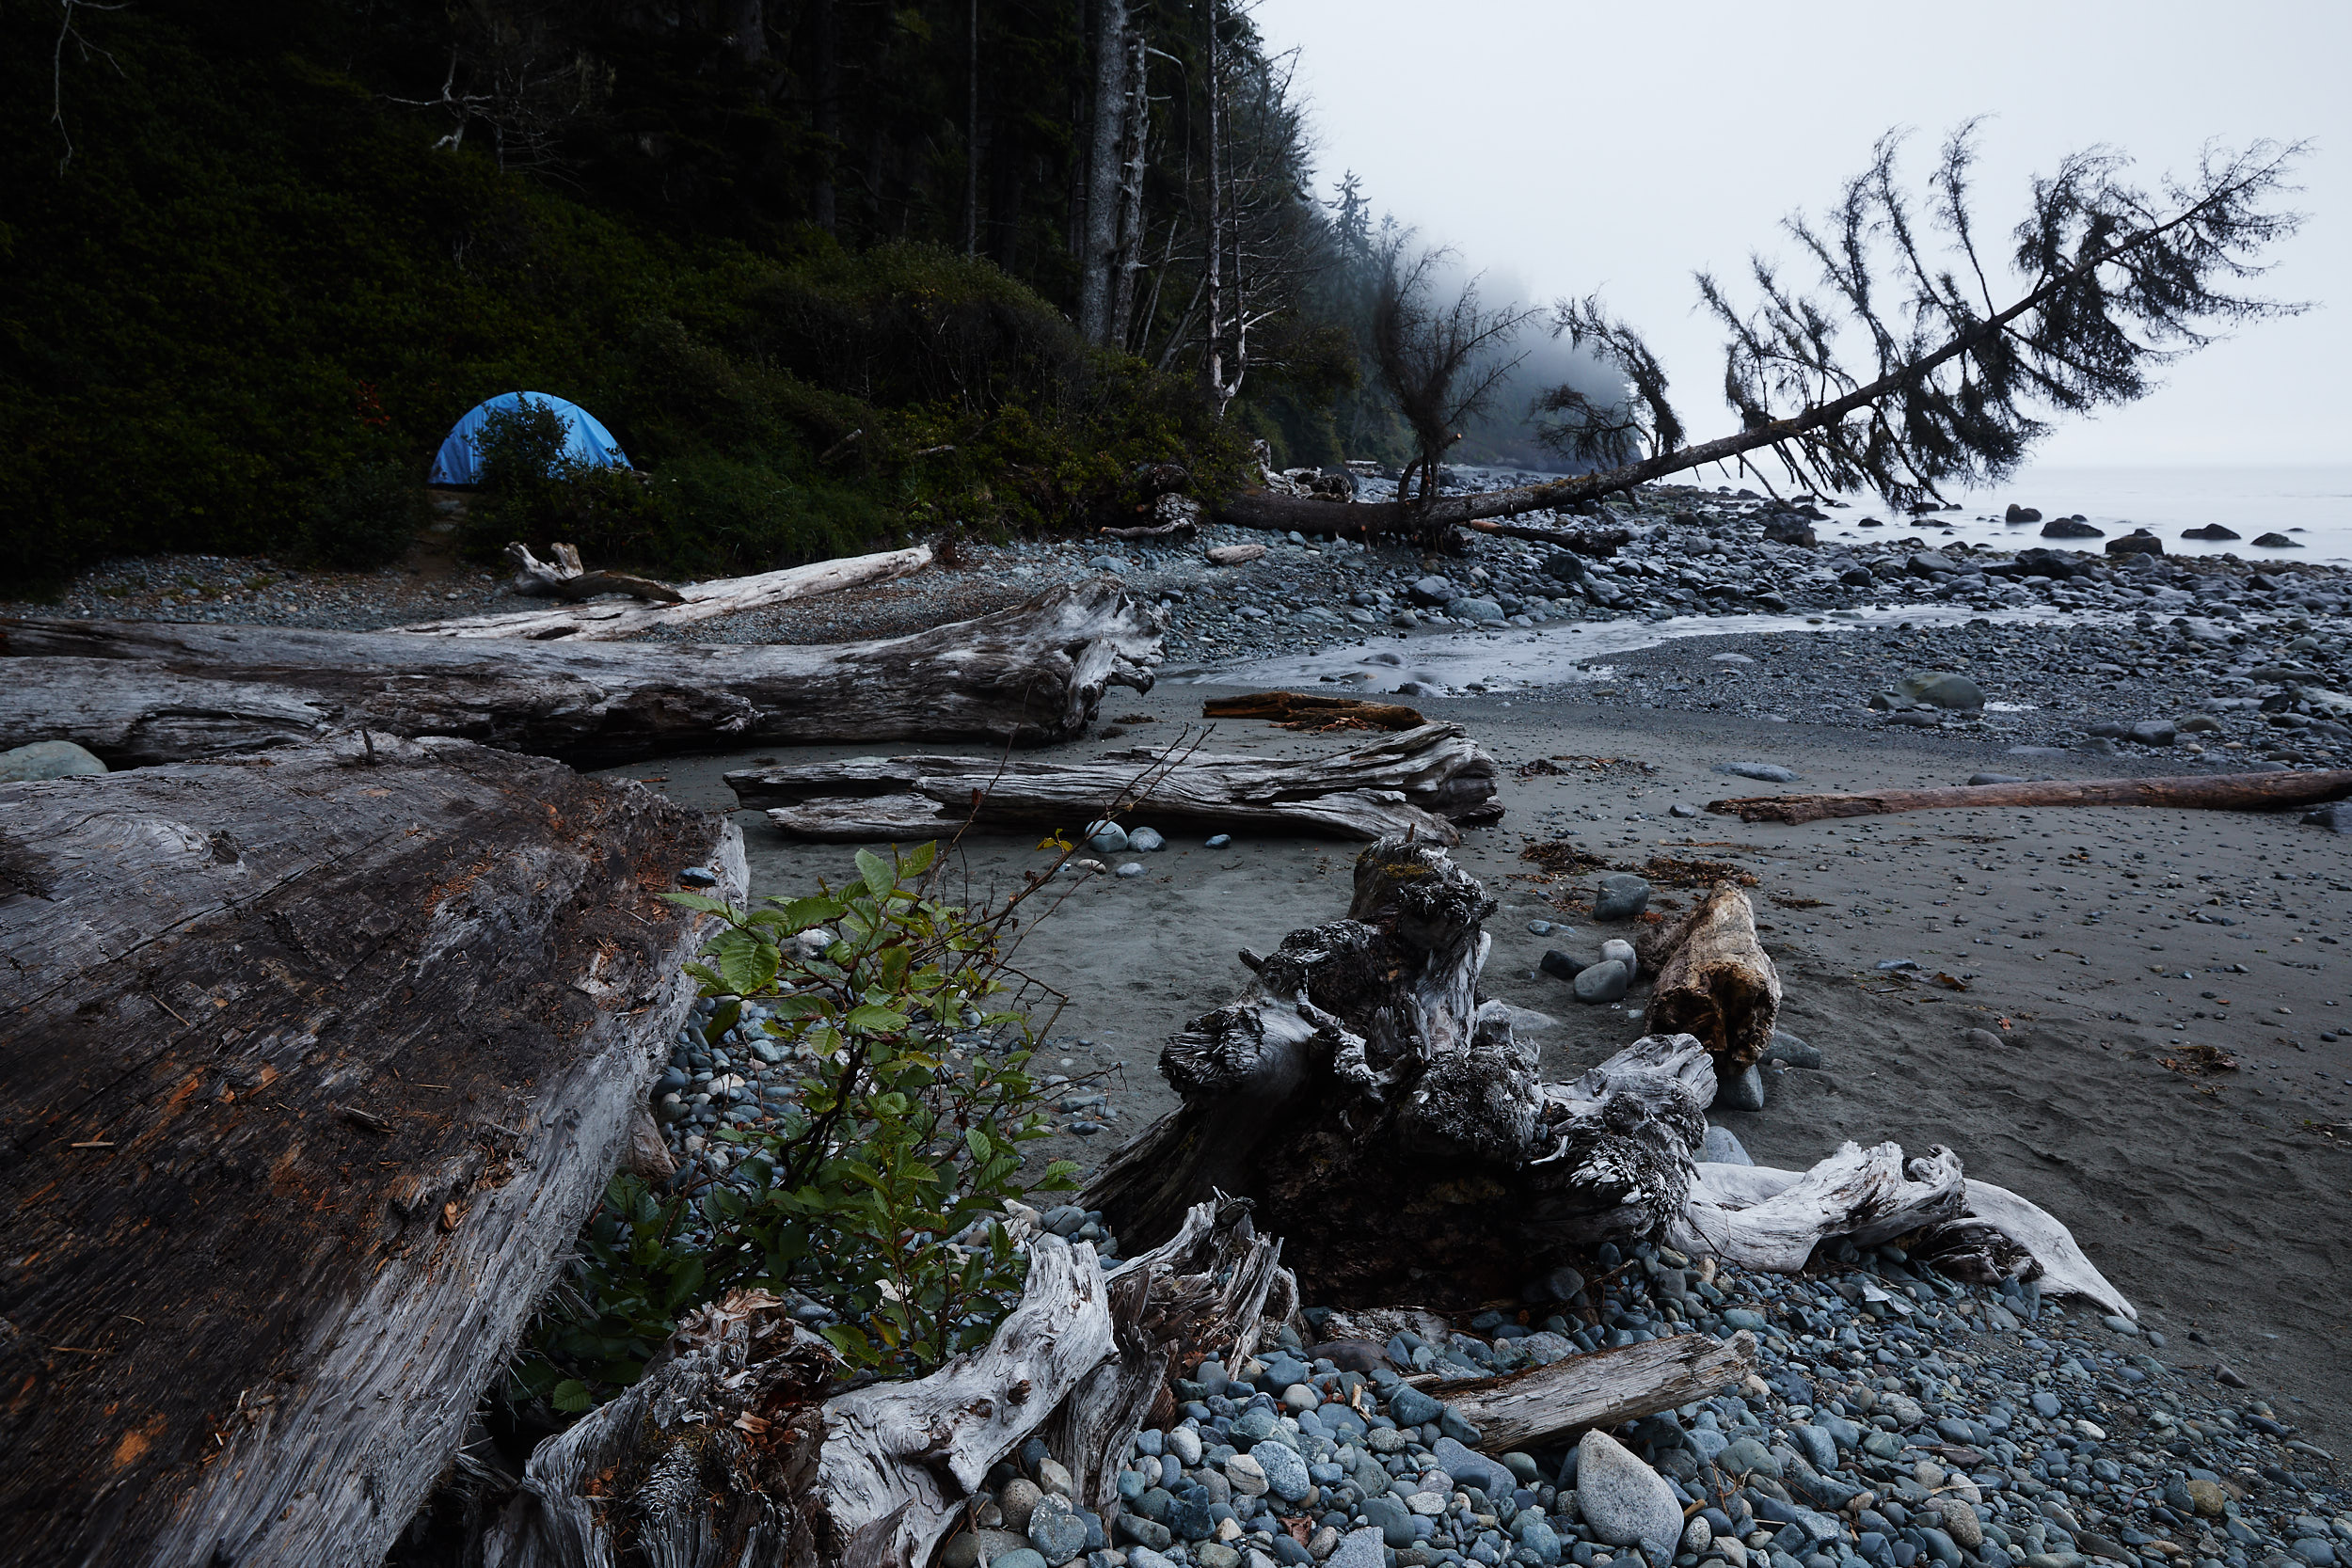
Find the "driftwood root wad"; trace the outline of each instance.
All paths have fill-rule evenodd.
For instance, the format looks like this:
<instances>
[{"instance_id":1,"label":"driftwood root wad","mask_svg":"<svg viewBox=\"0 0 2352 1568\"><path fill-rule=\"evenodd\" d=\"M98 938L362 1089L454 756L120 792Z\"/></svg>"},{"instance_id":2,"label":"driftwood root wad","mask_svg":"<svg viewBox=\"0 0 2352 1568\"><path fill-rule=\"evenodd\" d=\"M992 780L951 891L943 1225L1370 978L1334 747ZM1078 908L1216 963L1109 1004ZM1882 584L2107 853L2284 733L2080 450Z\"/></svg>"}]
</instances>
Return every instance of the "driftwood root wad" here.
<instances>
[{"instance_id":1,"label":"driftwood root wad","mask_svg":"<svg viewBox=\"0 0 2352 1568\"><path fill-rule=\"evenodd\" d=\"M2239 811L2265 811L2314 805L2352 796L2352 770L2338 769L2091 780L2060 780L1839 794L1811 794L1727 799L1708 802L1707 811L1750 822L1769 821L1797 824L1828 818L1957 808L2123 805Z\"/></svg>"},{"instance_id":2,"label":"driftwood root wad","mask_svg":"<svg viewBox=\"0 0 2352 1568\"><path fill-rule=\"evenodd\" d=\"M684 866L708 866L738 898L744 883L740 841L722 819L536 759L455 742L348 744L243 759L0 787L0 1211L8 1216L10 1267L0 1275L1 1498L15 1560L136 1564L376 1562L456 1449L467 1421L603 1190L694 989L679 969L700 945L705 920L660 900Z\"/></svg>"},{"instance_id":3,"label":"driftwood root wad","mask_svg":"<svg viewBox=\"0 0 2352 1568\"><path fill-rule=\"evenodd\" d=\"M1111 687L1150 689L1166 617L1110 578L1050 590L1017 607L897 639L829 645L610 643L336 632L295 628L0 618L0 750L42 738L73 739L117 768L216 756L314 739L344 728L397 736L448 736L595 767L755 743L910 737L986 739L1025 745L1057 742L1080 734Z\"/></svg>"},{"instance_id":4,"label":"driftwood root wad","mask_svg":"<svg viewBox=\"0 0 2352 1568\"><path fill-rule=\"evenodd\" d=\"M1802 1268L1824 1241L1914 1236L1921 1253L1961 1256L1982 1276L2006 1273L2122 1304L2053 1217L1973 1194L1950 1150L1911 1160L1895 1145L1840 1150L1807 1172L1758 1175L1697 1161L1718 1081L1716 1056L1692 1033L1653 1033L1569 1083L1544 1082L1533 1049L1514 1037L1511 1007L1477 994L1494 901L1437 846L1389 837L1358 857L1353 901L1343 919L1291 933L1270 956L1244 955L1256 977L1234 1002L1194 1020L1163 1049L1161 1071L1184 1102L1114 1153L1081 1201L1137 1244L1175 1229L1188 1206L1217 1191L1252 1199L1259 1222L1287 1237L1284 1259L1315 1302L1350 1309L1419 1294L1441 1308L1518 1295L1555 1264L1600 1242L1664 1238L1684 1251L1780 1271ZM1735 953L1754 932L1743 895L1724 888L1690 918L1678 948L1692 975ZM1772 978L1746 1014L1718 1006L1735 1058L1778 995Z\"/></svg>"},{"instance_id":5,"label":"driftwood root wad","mask_svg":"<svg viewBox=\"0 0 2352 1568\"><path fill-rule=\"evenodd\" d=\"M1070 827L1118 811L1153 822L1216 830L1303 832L1365 840L1409 831L1438 844L1459 843L1459 827L1499 819L1492 759L1456 725L1438 722L1318 759L1280 760L1187 752L1183 746L1130 749L1093 763L1054 763L949 756L870 757L728 772L726 780L744 807L764 807L771 823L794 837L823 841L877 842L951 835L967 821L993 828Z\"/></svg>"}]
</instances>

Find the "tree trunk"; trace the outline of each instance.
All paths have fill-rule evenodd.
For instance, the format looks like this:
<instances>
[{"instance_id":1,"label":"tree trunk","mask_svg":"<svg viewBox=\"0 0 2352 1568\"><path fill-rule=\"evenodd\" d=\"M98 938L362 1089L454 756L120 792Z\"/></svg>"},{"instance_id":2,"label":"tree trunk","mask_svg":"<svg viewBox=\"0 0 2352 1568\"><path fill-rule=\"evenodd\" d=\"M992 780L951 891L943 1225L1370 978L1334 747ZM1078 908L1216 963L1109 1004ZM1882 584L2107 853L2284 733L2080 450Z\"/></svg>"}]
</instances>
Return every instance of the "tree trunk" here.
<instances>
[{"instance_id":1,"label":"tree trunk","mask_svg":"<svg viewBox=\"0 0 2352 1568\"><path fill-rule=\"evenodd\" d=\"M1137 279L1143 269L1142 252L1145 231L1143 194L1150 155L1149 44L1141 29L1134 28L1126 36L1125 135L1119 191L1120 213L1119 240L1112 271L1113 294L1108 316L1105 346L1128 352L1136 317Z\"/></svg>"},{"instance_id":2,"label":"tree trunk","mask_svg":"<svg viewBox=\"0 0 2352 1568\"><path fill-rule=\"evenodd\" d=\"M1509 1008L1476 996L1494 902L1437 847L1390 837L1360 854L1346 918L1290 934L1269 958L1245 958L1258 976L1236 1002L1196 1019L1163 1050L1160 1069L1185 1102L1115 1153L1082 1199L1133 1245L1175 1229L1187 1206L1220 1192L1253 1199L1260 1222L1287 1237L1286 1258L1311 1300L1342 1307L1413 1298L1442 1308L1510 1298L1577 1251L1602 1242L1663 1236L1687 1250L1782 1269L1801 1268L1820 1242L1848 1234L1861 1241L1922 1230L1921 1250L1957 1250L1987 1271L2046 1275L2046 1288L2111 1292L2052 1218L1997 1203L1972 1204L1948 1149L1908 1163L1897 1146L1847 1149L1778 1187L1696 1159L1717 1080L1708 1053L1691 1034L1650 1035L1566 1085L1541 1082L1534 1052L1513 1039Z\"/></svg>"},{"instance_id":3,"label":"tree trunk","mask_svg":"<svg viewBox=\"0 0 2352 1568\"><path fill-rule=\"evenodd\" d=\"M1127 100L1124 82L1128 51L1127 0L1095 0L1095 45L1091 126L1081 259L1078 332L1088 343L1112 346L1111 309L1120 235L1120 157Z\"/></svg>"},{"instance_id":4,"label":"tree trunk","mask_svg":"<svg viewBox=\"0 0 2352 1568\"><path fill-rule=\"evenodd\" d=\"M228 754L359 727L380 736L452 736L594 766L766 742L972 737L1025 745L1062 741L1081 732L1112 685L1149 690L1165 617L1106 578L1049 591L1019 607L885 641L824 645L580 644L238 626L0 619L0 748L44 738L72 738L117 768Z\"/></svg>"},{"instance_id":5,"label":"tree trunk","mask_svg":"<svg viewBox=\"0 0 2352 1568\"><path fill-rule=\"evenodd\" d=\"M823 164L811 188L811 219L827 233L834 232L837 225L836 171L840 154L839 67L836 0L808 0L814 61L812 128L824 146L818 151Z\"/></svg>"},{"instance_id":6,"label":"tree trunk","mask_svg":"<svg viewBox=\"0 0 2352 1568\"><path fill-rule=\"evenodd\" d=\"M967 819L986 828L1080 828L1093 819L1114 817L1201 830L1280 831L1367 839L1411 831L1431 843L1459 843L1457 824L1497 820L1492 760L1452 723L1435 723L1325 758L1287 760L1189 752L1182 746L1133 749L1094 763L1010 762L1001 757L914 756L868 758L732 771L725 778L744 807L767 807L770 820L791 836L821 841L871 842L952 836Z\"/></svg>"},{"instance_id":7,"label":"tree trunk","mask_svg":"<svg viewBox=\"0 0 2352 1568\"><path fill-rule=\"evenodd\" d=\"M657 626L688 625L903 577L928 566L934 557L929 546L817 562L748 577L694 583L681 590L612 574L579 572L576 552L571 556L572 576L536 562L521 545L509 546L526 577L543 578L550 594L572 600L614 591L667 599L660 604L575 603L564 607L419 623L388 628L402 635L458 638L511 638L536 641L620 641L632 639Z\"/></svg>"},{"instance_id":8,"label":"tree trunk","mask_svg":"<svg viewBox=\"0 0 2352 1568\"><path fill-rule=\"evenodd\" d=\"M375 1562L453 1454L482 1386L499 1369L603 1188L694 990L679 970L699 945L704 920L660 899L683 866L711 865L736 898L745 879L735 830L643 789L586 780L553 763L453 742L384 739L246 760L0 787L0 951L8 1026L0 1036L0 1211L8 1214L10 1265L1 1276L1 1497L18 1560L243 1565Z\"/></svg>"},{"instance_id":9,"label":"tree trunk","mask_svg":"<svg viewBox=\"0 0 2352 1568\"><path fill-rule=\"evenodd\" d=\"M1788 795L1721 800L1708 803L1709 813L1738 816L1744 822L1770 821L1796 824L1827 818L1963 807L2020 807L2059 805L2137 805L2191 809L2265 811L2316 804L2352 795L2352 770L2290 770L2276 772L2188 775L2134 779L2066 780L1883 791L1874 793Z\"/></svg>"}]
</instances>

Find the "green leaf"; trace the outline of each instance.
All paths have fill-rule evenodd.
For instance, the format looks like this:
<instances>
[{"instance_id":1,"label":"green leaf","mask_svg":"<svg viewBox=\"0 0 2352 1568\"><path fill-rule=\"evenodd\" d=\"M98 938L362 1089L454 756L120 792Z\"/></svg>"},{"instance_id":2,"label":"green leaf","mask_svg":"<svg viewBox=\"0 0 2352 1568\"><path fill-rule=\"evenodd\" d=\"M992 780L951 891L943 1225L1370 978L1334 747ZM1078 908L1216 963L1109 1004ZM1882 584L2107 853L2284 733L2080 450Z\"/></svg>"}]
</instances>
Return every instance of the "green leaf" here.
<instances>
[{"instance_id":1,"label":"green leaf","mask_svg":"<svg viewBox=\"0 0 2352 1568\"><path fill-rule=\"evenodd\" d=\"M837 918L842 911L842 903L830 897L809 896L783 903L781 913L787 928L795 934Z\"/></svg>"},{"instance_id":2,"label":"green leaf","mask_svg":"<svg viewBox=\"0 0 2352 1568\"><path fill-rule=\"evenodd\" d=\"M716 1047L724 1035L739 1022L742 1003L737 999L724 1002L717 1006L702 1032L707 1044Z\"/></svg>"},{"instance_id":3,"label":"green leaf","mask_svg":"<svg viewBox=\"0 0 2352 1568\"><path fill-rule=\"evenodd\" d=\"M986 1162L993 1152L993 1146L984 1131L977 1127L972 1127L964 1133L964 1142L976 1161Z\"/></svg>"},{"instance_id":4,"label":"green leaf","mask_svg":"<svg viewBox=\"0 0 2352 1568\"><path fill-rule=\"evenodd\" d=\"M699 911L733 916L737 911L725 900L696 894L681 892L666 892L660 896L670 902Z\"/></svg>"},{"instance_id":5,"label":"green leaf","mask_svg":"<svg viewBox=\"0 0 2352 1568\"><path fill-rule=\"evenodd\" d=\"M772 983L780 963L779 949L753 933L737 927L723 932L707 950L716 960L719 973L728 988L739 995L755 995L767 990Z\"/></svg>"},{"instance_id":6,"label":"green leaf","mask_svg":"<svg viewBox=\"0 0 2352 1568\"><path fill-rule=\"evenodd\" d=\"M595 1402L586 1386L577 1379L567 1379L557 1384L549 1396L549 1402L555 1409L569 1414L582 1414L592 1408Z\"/></svg>"},{"instance_id":7,"label":"green leaf","mask_svg":"<svg viewBox=\"0 0 2352 1568\"><path fill-rule=\"evenodd\" d=\"M908 879L918 878L930 869L937 858L939 847L937 841L927 841L903 857L899 869L901 876Z\"/></svg>"},{"instance_id":8,"label":"green leaf","mask_svg":"<svg viewBox=\"0 0 2352 1568\"><path fill-rule=\"evenodd\" d=\"M878 1005L865 1004L851 1009L842 1021L842 1027L853 1033L880 1034L894 1033L903 1030L909 1022L907 1015Z\"/></svg>"},{"instance_id":9,"label":"green leaf","mask_svg":"<svg viewBox=\"0 0 2352 1568\"><path fill-rule=\"evenodd\" d=\"M855 862L866 888L876 899L886 899L898 883L896 870L879 856L868 850L861 849L855 853Z\"/></svg>"}]
</instances>

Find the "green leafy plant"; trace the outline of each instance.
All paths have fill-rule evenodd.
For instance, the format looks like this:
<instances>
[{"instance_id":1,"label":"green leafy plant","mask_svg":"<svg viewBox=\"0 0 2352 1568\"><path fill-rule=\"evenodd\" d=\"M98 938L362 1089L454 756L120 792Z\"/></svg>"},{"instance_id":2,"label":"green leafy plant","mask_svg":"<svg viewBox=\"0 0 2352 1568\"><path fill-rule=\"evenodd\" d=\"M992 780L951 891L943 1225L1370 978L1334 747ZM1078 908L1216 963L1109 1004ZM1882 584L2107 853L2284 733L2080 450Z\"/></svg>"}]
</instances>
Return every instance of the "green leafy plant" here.
<instances>
[{"instance_id":1,"label":"green leafy plant","mask_svg":"<svg viewBox=\"0 0 2352 1568\"><path fill-rule=\"evenodd\" d=\"M599 1390L633 1382L680 1316L733 1289L799 1290L836 1315L821 1331L851 1369L915 1374L986 1340L1018 1295L1026 1267L1000 1223L1007 1199L1072 1188L1076 1166L1059 1160L1025 1180L1020 1146L1046 1134L1041 1088L1025 1070L1036 1039L1028 1014L1009 1006L998 943L1007 911L975 913L927 892L935 845L889 859L860 851L857 881L745 911L696 894L668 895L725 923L691 971L717 1006L704 1028L712 1042L744 1023L747 1002L769 1014L759 1027L806 1070L777 1130L723 1129L714 1136L739 1155L732 1177L663 1196L634 1178L618 1177L584 1235L580 1259L516 1378L560 1410L586 1409ZM977 1031L1003 1048L970 1051L955 1042Z\"/></svg>"},{"instance_id":2,"label":"green leafy plant","mask_svg":"<svg viewBox=\"0 0 2352 1568\"><path fill-rule=\"evenodd\" d=\"M398 561L430 517L430 505L413 465L385 454L353 463L323 486L306 525L304 540L308 554L325 565L347 569L372 569Z\"/></svg>"}]
</instances>

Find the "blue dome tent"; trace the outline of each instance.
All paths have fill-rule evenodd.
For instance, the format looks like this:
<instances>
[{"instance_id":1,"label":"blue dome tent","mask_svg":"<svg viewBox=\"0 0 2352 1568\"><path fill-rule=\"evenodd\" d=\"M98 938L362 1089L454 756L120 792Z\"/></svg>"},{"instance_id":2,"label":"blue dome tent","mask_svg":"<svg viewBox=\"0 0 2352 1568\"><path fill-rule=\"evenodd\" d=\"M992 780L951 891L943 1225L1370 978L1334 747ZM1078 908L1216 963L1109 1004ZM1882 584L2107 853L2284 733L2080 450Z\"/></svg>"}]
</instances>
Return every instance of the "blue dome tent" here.
<instances>
[{"instance_id":1,"label":"blue dome tent","mask_svg":"<svg viewBox=\"0 0 2352 1568\"><path fill-rule=\"evenodd\" d=\"M477 438L491 413L532 405L548 408L564 421L566 439L564 456L580 464L626 468L629 466L612 436L596 418L568 401L539 392L519 391L498 395L478 404L458 420L441 445L426 483L437 485L470 485L479 482Z\"/></svg>"}]
</instances>

